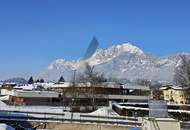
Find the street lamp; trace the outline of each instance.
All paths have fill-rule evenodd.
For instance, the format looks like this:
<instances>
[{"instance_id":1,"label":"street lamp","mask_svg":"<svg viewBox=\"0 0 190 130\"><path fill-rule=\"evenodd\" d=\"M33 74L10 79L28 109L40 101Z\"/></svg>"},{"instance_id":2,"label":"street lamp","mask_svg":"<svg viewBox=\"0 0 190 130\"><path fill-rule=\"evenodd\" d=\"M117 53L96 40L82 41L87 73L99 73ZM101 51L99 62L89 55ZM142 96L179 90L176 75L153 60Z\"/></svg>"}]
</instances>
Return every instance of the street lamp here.
<instances>
[{"instance_id":1,"label":"street lamp","mask_svg":"<svg viewBox=\"0 0 190 130\"><path fill-rule=\"evenodd\" d=\"M73 110L74 100L76 99L72 98L71 111L71 122L72 124L73 116Z\"/></svg>"}]
</instances>

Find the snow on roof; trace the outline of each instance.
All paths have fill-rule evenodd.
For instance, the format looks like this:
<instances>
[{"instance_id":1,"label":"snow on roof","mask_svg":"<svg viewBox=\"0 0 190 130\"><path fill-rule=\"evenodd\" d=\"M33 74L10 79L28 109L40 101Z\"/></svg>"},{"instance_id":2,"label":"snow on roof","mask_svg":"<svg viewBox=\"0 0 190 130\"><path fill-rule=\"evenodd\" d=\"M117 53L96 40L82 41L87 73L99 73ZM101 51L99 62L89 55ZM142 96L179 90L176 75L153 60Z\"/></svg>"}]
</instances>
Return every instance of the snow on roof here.
<instances>
[{"instance_id":1,"label":"snow on roof","mask_svg":"<svg viewBox=\"0 0 190 130\"><path fill-rule=\"evenodd\" d=\"M113 104L113 105L121 109L125 109L123 108L127 109L140 110L149 110L149 108L138 107L128 106L121 106L120 104L114 103ZM190 111L188 110L180 110L168 109L168 112L173 112L186 113L190 113Z\"/></svg>"},{"instance_id":2,"label":"snow on roof","mask_svg":"<svg viewBox=\"0 0 190 130\"><path fill-rule=\"evenodd\" d=\"M136 102L123 102L125 103L121 102L116 104L123 106L130 105L148 105L148 103L146 102L142 103L144 102L140 103ZM190 104L166 104L169 106L190 106Z\"/></svg>"},{"instance_id":3,"label":"snow on roof","mask_svg":"<svg viewBox=\"0 0 190 130\"><path fill-rule=\"evenodd\" d=\"M124 84L123 87L125 89L140 90L150 90L150 87L149 86L139 85L134 85Z\"/></svg>"},{"instance_id":4,"label":"snow on roof","mask_svg":"<svg viewBox=\"0 0 190 130\"><path fill-rule=\"evenodd\" d=\"M161 87L160 90L164 90L168 88L169 87Z\"/></svg>"},{"instance_id":5,"label":"snow on roof","mask_svg":"<svg viewBox=\"0 0 190 130\"><path fill-rule=\"evenodd\" d=\"M184 88L176 86L173 86L172 88L177 90L181 90L184 89Z\"/></svg>"},{"instance_id":6,"label":"snow on roof","mask_svg":"<svg viewBox=\"0 0 190 130\"><path fill-rule=\"evenodd\" d=\"M32 90L36 87L33 85L25 85L21 86L16 86L13 88L17 89L30 90Z\"/></svg>"},{"instance_id":7,"label":"snow on roof","mask_svg":"<svg viewBox=\"0 0 190 130\"><path fill-rule=\"evenodd\" d=\"M0 124L0 130L16 130L14 128L6 124Z\"/></svg>"},{"instance_id":8,"label":"snow on roof","mask_svg":"<svg viewBox=\"0 0 190 130\"><path fill-rule=\"evenodd\" d=\"M97 86L97 87L110 88L119 88L120 86L120 85L113 82L104 82L98 85ZM62 83L56 83L50 86L52 88L63 88L72 86L74 84L71 82L66 82ZM89 82L85 82L87 83L76 83L75 85L78 87L91 87L91 83Z\"/></svg>"},{"instance_id":9,"label":"snow on roof","mask_svg":"<svg viewBox=\"0 0 190 130\"><path fill-rule=\"evenodd\" d=\"M62 83L56 83L49 86L51 88L63 88L72 86L72 83L70 82L66 82Z\"/></svg>"},{"instance_id":10,"label":"snow on roof","mask_svg":"<svg viewBox=\"0 0 190 130\"><path fill-rule=\"evenodd\" d=\"M16 83L12 82L6 82L2 84L9 85L16 85Z\"/></svg>"},{"instance_id":11,"label":"snow on roof","mask_svg":"<svg viewBox=\"0 0 190 130\"><path fill-rule=\"evenodd\" d=\"M51 82L46 82L42 83L35 83L32 85L37 85L46 86L53 85L55 83Z\"/></svg>"},{"instance_id":12,"label":"snow on roof","mask_svg":"<svg viewBox=\"0 0 190 130\"><path fill-rule=\"evenodd\" d=\"M59 95L59 93L52 91L34 91L20 90L14 90L14 92L13 90L11 94L12 96L21 97L31 97L29 98L36 97L45 97L43 98L48 97L50 97L48 98L53 97L57 98Z\"/></svg>"},{"instance_id":13,"label":"snow on roof","mask_svg":"<svg viewBox=\"0 0 190 130\"><path fill-rule=\"evenodd\" d=\"M148 103L146 102L122 102L117 104L121 105L148 105Z\"/></svg>"},{"instance_id":14,"label":"snow on roof","mask_svg":"<svg viewBox=\"0 0 190 130\"><path fill-rule=\"evenodd\" d=\"M167 87L161 87L160 90L162 90L171 89L169 88L176 90L184 90L188 88L186 87L174 86L169 86Z\"/></svg>"}]
</instances>

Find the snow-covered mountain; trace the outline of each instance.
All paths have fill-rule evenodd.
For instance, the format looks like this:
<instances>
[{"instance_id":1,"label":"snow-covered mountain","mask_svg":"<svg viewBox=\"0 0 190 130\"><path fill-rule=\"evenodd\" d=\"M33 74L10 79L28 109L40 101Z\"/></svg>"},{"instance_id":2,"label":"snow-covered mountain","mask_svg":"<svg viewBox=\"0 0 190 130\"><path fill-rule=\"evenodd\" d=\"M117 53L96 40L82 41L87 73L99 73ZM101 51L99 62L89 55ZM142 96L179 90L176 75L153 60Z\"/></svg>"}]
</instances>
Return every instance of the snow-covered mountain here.
<instances>
[{"instance_id":1,"label":"snow-covered mountain","mask_svg":"<svg viewBox=\"0 0 190 130\"><path fill-rule=\"evenodd\" d=\"M19 77L14 78L8 79L3 81L3 83L17 83L15 84L20 85L27 84L27 80L24 80L26 79Z\"/></svg>"},{"instance_id":2,"label":"snow-covered mountain","mask_svg":"<svg viewBox=\"0 0 190 130\"><path fill-rule=\"evenodd\" d=\"M119 78L123 78L131 80L140 79L157 80L168 81L172 81L174 73L174 69L179 59L178 55L166 57L156 57L150 56L145 53L139 48L129 43L119 45L115 45L107 49L98 49L94 55L92 57L85 61L89 63L90 65L94 65L97 72L104 73L105 77ZM80 60L76 61L67 61L63 59L58 59L53 62L44 70L38 74L38 77L42 77L46 79L47 80L56 80L62 75L64 76L66 80L70 80L71 79L73 75L73 71L75 70L79 73L83 70L84 66L84 61Z\"/></svg>"}]
</instances>

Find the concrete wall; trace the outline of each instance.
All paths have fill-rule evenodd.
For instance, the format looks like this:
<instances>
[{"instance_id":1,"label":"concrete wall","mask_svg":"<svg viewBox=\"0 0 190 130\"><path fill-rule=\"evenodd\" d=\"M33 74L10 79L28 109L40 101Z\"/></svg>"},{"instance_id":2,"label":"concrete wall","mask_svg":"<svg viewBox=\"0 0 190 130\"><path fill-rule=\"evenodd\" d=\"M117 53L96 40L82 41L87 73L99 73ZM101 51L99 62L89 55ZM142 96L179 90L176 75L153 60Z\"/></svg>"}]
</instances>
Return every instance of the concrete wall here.
<instances>
[{"instance_id":1,"label":"concrete wall","mask_svg":"<svg viewBox=\"0 0 190 130\"><path fill-rule=\"evenodd\" d=\"M73 124L69 123L62 123L60 124L50 124L46 125L48 126L48 129L53 130L129 130L130 127L124 126L110 125L94 124L86 124L72 123Z\"/></svg>"}]
</instances>

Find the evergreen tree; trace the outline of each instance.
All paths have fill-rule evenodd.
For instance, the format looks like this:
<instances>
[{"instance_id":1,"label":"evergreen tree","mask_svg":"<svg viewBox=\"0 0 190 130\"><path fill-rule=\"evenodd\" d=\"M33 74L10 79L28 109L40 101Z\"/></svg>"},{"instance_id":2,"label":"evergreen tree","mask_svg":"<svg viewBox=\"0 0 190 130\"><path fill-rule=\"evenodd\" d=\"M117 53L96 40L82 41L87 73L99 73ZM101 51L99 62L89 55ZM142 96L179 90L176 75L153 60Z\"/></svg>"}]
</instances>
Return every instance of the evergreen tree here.
<instances>
[{"instance_id":1,"label":"evergreen tree","mask_svg":"<svg viewBox=\"0 0 190 130\"><path fill-rule=\"evenodd\" d=\"M28 84L33 84L34 82L33 77L31 76L28 81Z\"/></svg>"},{"instance_id":2,"label":"evergreen tree","mask_svg":"<svg viewBox=\"0 0 190 130\"><path fill-rule=\"evenodd\" d=\"M41 81L38 79L37 78L36 83L39 83Z\"/></svg>"},{"instance_id":3,"label":"evergreen tree","mask_svg":"<svg viewBox=\"0 0 190 130\"><path fill-rule=\"evenodd\" d=\"M40 79L40 83L44 83L44 79Z\"/></svg>"},{"instance_id":4,"label":"evergreen tree","mask_svg":"<svg viewBox=\"0 0 190 130\"><path fill-rule=\"evenodd\" d=\"M61 82L65 82L65 79L63 77L62 75L58 81L60 83Z\"/></svg>"}]
</instances>

